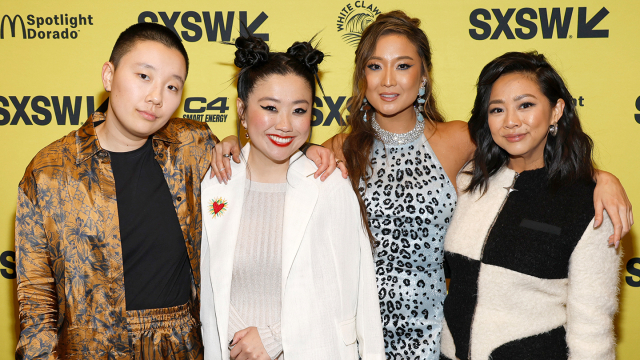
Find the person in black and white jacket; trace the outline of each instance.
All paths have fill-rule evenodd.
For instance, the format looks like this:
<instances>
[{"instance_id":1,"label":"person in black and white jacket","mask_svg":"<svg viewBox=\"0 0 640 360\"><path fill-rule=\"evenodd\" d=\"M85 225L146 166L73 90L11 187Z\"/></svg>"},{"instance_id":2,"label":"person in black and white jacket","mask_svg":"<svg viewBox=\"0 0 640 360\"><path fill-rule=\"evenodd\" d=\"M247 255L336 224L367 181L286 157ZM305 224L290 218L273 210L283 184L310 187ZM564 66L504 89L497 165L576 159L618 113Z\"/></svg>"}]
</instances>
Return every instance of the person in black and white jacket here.
<instances>
[{"instance_id":1,"label":"person in black and white jacket","mask_svg":"<svg viewBox=\"0 0 640 360\"><path fill-rule=\"evenodd\" d=\"M458 177L459 195L457 208L445 240L445 254L450 273L450 285L444 308L446 323L443 330L441 350L443 359L479 360L524 359L615 359L613 317L617 310L620 252L606 244L613 227L607 215L600 227L594 228L593 182L592 141L582 130L569 92L562 79L542 55L535 53L507 53L486 65L478 80L477 95L469 124L470 132L477 146L473 159Z\"/></svg>"}]
</instances>

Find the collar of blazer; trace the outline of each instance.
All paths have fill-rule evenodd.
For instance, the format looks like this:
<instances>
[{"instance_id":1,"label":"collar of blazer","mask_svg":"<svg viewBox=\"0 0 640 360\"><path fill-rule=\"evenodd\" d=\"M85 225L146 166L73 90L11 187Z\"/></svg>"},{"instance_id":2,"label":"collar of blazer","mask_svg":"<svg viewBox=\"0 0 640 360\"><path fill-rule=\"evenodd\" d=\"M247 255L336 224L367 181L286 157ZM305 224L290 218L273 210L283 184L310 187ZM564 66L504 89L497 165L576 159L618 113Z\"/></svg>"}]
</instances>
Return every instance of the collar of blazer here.
<instances>
[{"instance_id":1,"label":"collar of blazer","mask_svg":"<svg viewBox=\"0 0 640 360\"><path fill-rule=\"evenodd\" d=\"M208 172L202 184L203 227L206 231L206 240L209 244L210 268L201 270L210 272L219 332L223 345L227 332L230 295L235 247L239 229L243 207L247 170L245 160L241 160L239 164L231 161L232 178L227 185L209 177ZM282 246L282 295L286 291L286 285L295 257L302 242L307 226L317 202L319 192L318 187L319 180L307 175L314 173L317 169L314 163L305 157L298 151L292 156L287 176L287 187L285 199ZM243 149L241 159L247 159L251 150L248 143Z\"/></svg>"}]
</instances>

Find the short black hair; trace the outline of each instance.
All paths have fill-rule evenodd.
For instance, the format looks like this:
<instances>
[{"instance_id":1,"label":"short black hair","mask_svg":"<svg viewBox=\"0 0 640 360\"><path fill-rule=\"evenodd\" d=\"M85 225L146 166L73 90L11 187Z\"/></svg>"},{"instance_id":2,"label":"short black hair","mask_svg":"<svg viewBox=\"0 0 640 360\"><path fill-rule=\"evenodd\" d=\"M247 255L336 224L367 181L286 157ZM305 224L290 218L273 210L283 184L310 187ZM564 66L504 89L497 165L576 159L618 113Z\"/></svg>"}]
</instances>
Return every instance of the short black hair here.
<instances>
[{"instance_id":1,"label":"short black hair","mask_svg":"<svg viewBox=\"0 0 640 360\"><path fill-rule=\"evenodd\" d=\"M477 95L468 125L470 134L477 147L472 161L473 169L464 172L472 176L469 186L464 191L486 190L488 179L509 162L509 154L494 142L488 124L488 107L493 84L502 76L511 73L520 73L533 79L553 107L559 99L563 99L565 104L564 111L557 124L557 136L548 136L544 150L544 162L548 175L548 186L551 191L580 180L592 181L595 169L592 157L593 149L592 139L583 131L572 97L562 78L543 55L535 52L509 52L493 60L484 67L479 77L477 85Z\"/></svg>"},{"instance_id":2,"label":"short black hair","mask_svg":"<svg viewBox=\"0 0 640 360\"><path fill-rule=\"evenodd\" d=\"M185 61L187 75L189 68L189 61L187 53L180 38L171 30L165 26L155 23L138 23L129 27L120 34L113 48L109 61L117 68L120 60L134 47L137 42L142 41L153 41L158 42L172 49L178 50L183 56Z\"/></svg>"}]
</instances>

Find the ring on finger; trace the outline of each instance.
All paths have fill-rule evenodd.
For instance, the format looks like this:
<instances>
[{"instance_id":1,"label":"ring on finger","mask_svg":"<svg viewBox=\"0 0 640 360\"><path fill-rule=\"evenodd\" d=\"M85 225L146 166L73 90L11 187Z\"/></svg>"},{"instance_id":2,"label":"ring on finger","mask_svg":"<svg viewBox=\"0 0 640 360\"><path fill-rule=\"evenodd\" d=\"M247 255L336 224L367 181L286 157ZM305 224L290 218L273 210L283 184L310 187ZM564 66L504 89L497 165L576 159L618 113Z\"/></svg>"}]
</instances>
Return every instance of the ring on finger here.
<instances>
[{"instance_id":1,"label":"ring on finger","mask_svg":"<svg viewBox=\"0 0 640 360\"><path fill-rule=\"evenodd\" d=\"M223 167L218 170L221 172L225 170L226 169Z\"/></svg>"},{"instance_id":2,"label":"ring on finger","mask_svg":"<svg viewBox=\"0 0 640 360\"><path fill-rule=\"evenodd\" d=\"M229 154L223 154L222 156L226 158L230 158L232 156Z\"/></svg>"},{"instance_id":3,"label":"ring on finger","mask_svg":"<svg viewBox=\"0 0 640 360\"><path fill-rule=\"evenodd\" d=\"M336 159L336 165L338 165L343 162L341 159Z\"/></svg>"}]
</instances>

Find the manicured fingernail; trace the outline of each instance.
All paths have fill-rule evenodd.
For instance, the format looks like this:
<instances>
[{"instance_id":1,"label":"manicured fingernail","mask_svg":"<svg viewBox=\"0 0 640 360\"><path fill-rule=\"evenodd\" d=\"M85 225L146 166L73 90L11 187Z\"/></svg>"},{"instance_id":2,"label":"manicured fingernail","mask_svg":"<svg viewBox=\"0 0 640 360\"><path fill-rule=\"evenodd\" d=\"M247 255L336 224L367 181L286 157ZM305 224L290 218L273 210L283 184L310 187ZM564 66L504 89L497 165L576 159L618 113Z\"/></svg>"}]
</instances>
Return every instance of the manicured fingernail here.
<instances>
[{"instance_id":1,"label":"manicured fingernail","mask_svg":"<svg viewBox=\"0 0 640 360\"><path fill-rule=\"evenodd\" d=\"M617 241L615 243L615 248L618 249L619 245L619 243L621 242Z\"/></svg>"},{"instance_id":2,"label":"manicured fingernail","mask_svg":"<svg viewBox=\"0 0 640 360\"><path fill-rule=\"evenodd\" d=\"M229 343L230 346L233 342L233 341L232 339Z\"/></svg>"}]
</instances>

